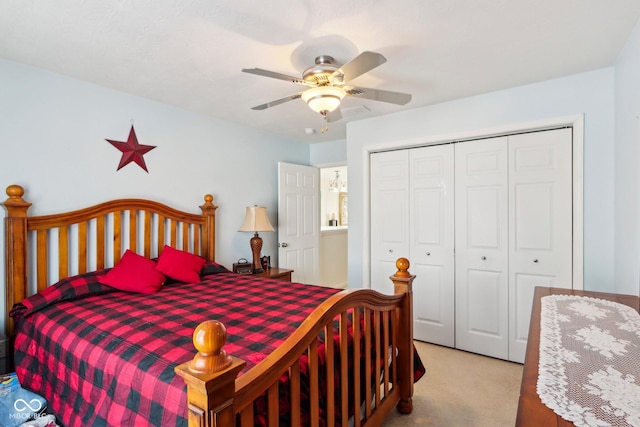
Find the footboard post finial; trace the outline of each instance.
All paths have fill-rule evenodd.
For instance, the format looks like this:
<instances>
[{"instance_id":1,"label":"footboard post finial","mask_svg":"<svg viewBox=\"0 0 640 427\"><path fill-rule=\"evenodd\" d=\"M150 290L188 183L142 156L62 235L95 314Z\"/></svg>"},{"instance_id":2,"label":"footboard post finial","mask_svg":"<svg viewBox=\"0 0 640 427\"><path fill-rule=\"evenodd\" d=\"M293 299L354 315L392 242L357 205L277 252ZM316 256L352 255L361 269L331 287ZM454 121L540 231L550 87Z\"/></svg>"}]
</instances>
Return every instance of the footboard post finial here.
<instances>
[{"instance_id":1,"label":"footboard post finial","mask_svg":"<svg viewBox=\"0 0 640 427\"><path fill-rule=\"evenodd\" d=\"M187 385L188 413L188 420L189 426L216 427L230 426L235 425L234 397L235 393L235 381L238 374L247 363L227 354L223 347L226 341L226 329L223 324L217 321L209 320L200 324L195 330L193 336L193 342L198 352L192 361L181 364L175 368L175 372L184 379Z\"/></svg>"},{"instance_id":2,"label":"footboard post finial","mask_svg":"<svg viewBox=\"0 0 640 427\"><path fill-rule=\"evenodd\" d=\"M412 400L414 380L413 326L413 302L412 283L415 277L409 273L408 269L410 265L409 261L405 258L399 258L396 262L396 266L398 270L394 275L390 277L394 284L395 295L406 295L399 313L400 321L400 326L398 331L396 331L398 338L398 372L400 383L400 400L397 406L398 411L405 414L411 413L413 408Z\"/></svg>"}]
</instances>

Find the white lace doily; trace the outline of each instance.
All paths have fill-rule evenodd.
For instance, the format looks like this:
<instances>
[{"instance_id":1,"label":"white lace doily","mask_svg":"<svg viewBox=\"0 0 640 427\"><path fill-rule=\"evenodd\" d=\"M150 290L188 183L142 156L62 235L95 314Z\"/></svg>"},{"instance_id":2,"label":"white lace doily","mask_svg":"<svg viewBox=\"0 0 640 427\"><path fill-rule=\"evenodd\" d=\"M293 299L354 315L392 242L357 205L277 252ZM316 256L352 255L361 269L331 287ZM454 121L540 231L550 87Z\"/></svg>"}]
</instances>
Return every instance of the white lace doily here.
<instances>
[{"instance_id":1,"label":"white lace doily","mask_svg":"<svg viewBox=\"0 0 640 427\"><path fill-rule=\"evenodd\" d=\"M594 298L569 295L551 295L541 298L541 325L539 375L537 385L537 392L543 403L563 418L579 426L629 426L640 427L640 315L633 308L613 302Z\"/></svg>"}]
</instances>

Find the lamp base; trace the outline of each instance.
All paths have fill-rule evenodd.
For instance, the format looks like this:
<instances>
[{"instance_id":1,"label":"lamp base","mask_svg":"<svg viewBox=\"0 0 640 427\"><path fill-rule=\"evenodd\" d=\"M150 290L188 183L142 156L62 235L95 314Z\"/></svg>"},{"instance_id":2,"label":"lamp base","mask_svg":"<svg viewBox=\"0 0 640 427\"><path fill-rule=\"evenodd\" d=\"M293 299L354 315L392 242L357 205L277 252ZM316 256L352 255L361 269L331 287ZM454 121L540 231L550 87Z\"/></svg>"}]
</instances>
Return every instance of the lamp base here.
<instances>
[{"instance_id":1,"label":"lamp base","mask_svg":"<svg viewBox=\"0 0 640 427\"><path fill-rule=\"evenodd\" d=\"M262 237L261 239L256 231L255 236L250 239L250 245L252 250L253 260L253 273L262 273L263 271L260 255L263 242Z\"/></svg>"}]
</instances>

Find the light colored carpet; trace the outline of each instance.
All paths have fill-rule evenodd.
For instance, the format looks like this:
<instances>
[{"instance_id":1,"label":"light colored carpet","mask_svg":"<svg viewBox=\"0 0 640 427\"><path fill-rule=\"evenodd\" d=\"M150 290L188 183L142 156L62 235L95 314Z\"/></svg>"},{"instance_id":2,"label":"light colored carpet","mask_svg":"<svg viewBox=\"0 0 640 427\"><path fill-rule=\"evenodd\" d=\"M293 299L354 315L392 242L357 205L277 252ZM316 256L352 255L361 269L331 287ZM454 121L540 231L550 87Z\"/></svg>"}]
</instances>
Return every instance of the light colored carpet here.
<instances>
[{"instance_id":1,"label":"light colored carpet","mask_svg":"<svg viewBox=\"0 0 640 427\"><path fill-rule=\"evenodd\" d=\"M522 365L436 345L416 341L416 347L427 370L426 375L415 384L414 393L414 409L411 415L400 415L395 409L383 427L418 426L444 427L511 427L515 425L518 400L523 369Z\"/></svg>"}]
</instances>

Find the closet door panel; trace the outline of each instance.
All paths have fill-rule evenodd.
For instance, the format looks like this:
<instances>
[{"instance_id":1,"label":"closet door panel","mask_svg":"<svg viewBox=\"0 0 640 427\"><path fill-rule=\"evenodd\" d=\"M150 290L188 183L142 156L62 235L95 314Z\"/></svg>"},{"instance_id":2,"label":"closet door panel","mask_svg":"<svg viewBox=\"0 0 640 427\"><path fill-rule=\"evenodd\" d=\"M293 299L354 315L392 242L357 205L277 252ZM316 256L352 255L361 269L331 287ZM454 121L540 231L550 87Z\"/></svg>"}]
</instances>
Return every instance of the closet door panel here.
<instances>
[{"instance_id":1,"label":"closet door panel","mask_svg":"<svg viewBox=\"0 0 640 427\"><path fill-rule=\"evenodd\" d=\"M440 145L409 150L410 172L409 184L411 209L409 217L411 273L416 275L413 288L414 294L414 335L416 339L447 346L454 347L454 192L453 145Z\"/></svg>"},{"instance_id":2,"label":"closet door panel","mask_svg":"<svg viewBox=\"0 0 640 427\"><path fill-rule=\"evenodd\" d=\"M407 149L389 152L373 153L370 158L371 208L371 288L386 294L394 294L393 283L387 278L396 272L395 261L400 257L409 257L409 205L408 174L409 166Z\"/></svg>"},{"instance_id":3,"label":"closet door panel","mask_svg":"<svg viewBox=\"0 0 640 427\"><path fill-rule=\"evenodd\" d=\"M481 335L488 335L500 340L500 335L503 328L500 317L501 307L501 299L495 296L499 296L501 289L502 275L500 271L474 270L467 270L467 307L463 308L468 315L467 326L468 330Z\"/></svg>"},{"instance_id":4,"label":"closet door panel","mask_svg":"<svg viewBox=\"0 0 640 427\"><path fill-rule=\"evenodd\" d=\"M572 288L572 129L559 129L511 136L508 143L509 157L509 222L510 236L509 241L510 341L509 360L523 362L525 353L534 288L540 286Z\"/></svg>"},{"instance_id":5,"label":"closet door panel","mask_svg":"<svg viewBox=\"0 0 640 427\"><path fill-rule=\"evenodd\" d=\"M508 355L508 235L507 137L501 137L455 144L455 286L456 348L505 359Z\"/></svg>"}]
</instances>

